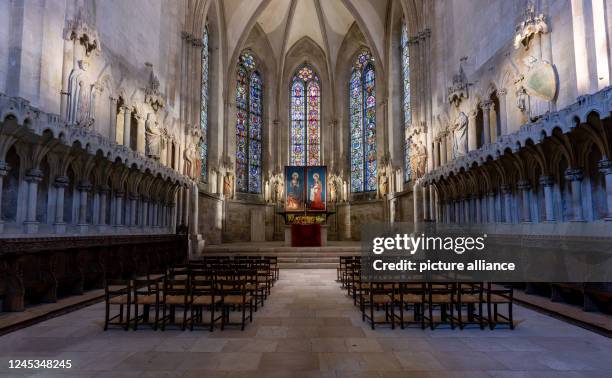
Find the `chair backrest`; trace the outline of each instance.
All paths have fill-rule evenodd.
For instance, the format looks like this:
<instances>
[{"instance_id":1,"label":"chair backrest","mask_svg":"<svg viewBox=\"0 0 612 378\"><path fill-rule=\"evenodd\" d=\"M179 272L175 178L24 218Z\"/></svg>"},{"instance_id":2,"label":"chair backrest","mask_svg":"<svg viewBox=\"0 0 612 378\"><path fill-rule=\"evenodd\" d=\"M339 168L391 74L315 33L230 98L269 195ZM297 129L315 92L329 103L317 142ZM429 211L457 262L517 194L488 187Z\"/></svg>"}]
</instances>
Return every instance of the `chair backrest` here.
<instances>
[{"instance_id":1,"label":"chair backrest","mask_svg":"<svg viewBox=\"0 0 612 378\"><path fill-rule=\"evenodd\" d=\"M177 295L185 295L185 296L189 294L190 284L188 278L184 279L180 279L166 278L164 281L164 287L163 291L164 299L168 295L176 296Z\"/></svg>"},{"instance_id":2,"label":"chair backrest","mask_svg":"<svg viewBox=\"0 0 612 378\"><path fill-rule=\"evenodd\" d=\"M217 291L216 288L216 282L213 276L209 276L206 278L202 278L198 277L191 280L191 289L190 291L192 298L198 296L212 296L214 297Z\"/></svg>"}]
</instances>

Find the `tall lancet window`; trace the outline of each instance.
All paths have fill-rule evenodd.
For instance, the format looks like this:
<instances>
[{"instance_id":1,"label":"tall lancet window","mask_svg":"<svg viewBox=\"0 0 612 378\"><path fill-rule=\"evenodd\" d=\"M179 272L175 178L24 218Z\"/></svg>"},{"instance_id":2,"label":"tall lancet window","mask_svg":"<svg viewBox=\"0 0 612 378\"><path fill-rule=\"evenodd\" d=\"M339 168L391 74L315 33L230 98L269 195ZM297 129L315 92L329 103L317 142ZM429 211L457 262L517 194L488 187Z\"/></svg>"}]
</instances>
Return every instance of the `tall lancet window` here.
<instances>
[{"instance_id":1,"label":"tall lancet window","mask_svg":"<svg viewBox=\"0 0 612 378\"><path fill-rule=\"evenodd\" d=\"M375 74L374 61L369 51L363 50L353 64L349 86L349 114L351 170L351 192L366 192L376 190L377 181L376 124L376 117Z\"/></svg>"},{"instance_id":2,"label":"tall lancet window","mask_svg":"<svg viewBox=\"0 0 612 378\"><path fill-rule=\"evenodd\" d=\"M200 148L201 172L200 171L202 181L207 181L207 176L208 138L208 113L209 91L209 40L208 29L206 26L202 38L201 67L201 98L200 121L201 136L199 150Z\"/></svg>"},{"instance_id":3,"label":"tall lancet window","mask_svg":"<svg viewBox=\"0 0 612 378\"><path fill-rule=\"evenodd\" d=\"M291 133L290 165L301 166L307 165L312 166L320 165L320 82L318 77L308 65L305 65L297 71L292 80L291 91L290 129Z\"/></svg>"},{"instance_id":4,"label":"tall lancet window","mask_svg":"<svg viewBox=\"0 0 612 378\"><path fill-rule=\"evenodd\" d=\"M411 124L412 119L410 87L410 71L409 48L408 28L405 20L402 25L401 42L401 61L402 83L403 134L404 142L404 179L407 183L412 177L412 174L410 160L410 140L407 136L407 131Z\"/></svg>"},{"instance_id":5,"label":"tall lancet window","mask_svg":"<svg viewBox=\"0 0 612 378\"><path fill-rule=\"evenodd\" d=\"M263 89L263 82L254 58L249 52L245 51L239 58L237 70L236 113L237 118L236 129L236 191L247 193L261 193L261 173L263 109L262 105Z\"/></svg>"}]
</instances>

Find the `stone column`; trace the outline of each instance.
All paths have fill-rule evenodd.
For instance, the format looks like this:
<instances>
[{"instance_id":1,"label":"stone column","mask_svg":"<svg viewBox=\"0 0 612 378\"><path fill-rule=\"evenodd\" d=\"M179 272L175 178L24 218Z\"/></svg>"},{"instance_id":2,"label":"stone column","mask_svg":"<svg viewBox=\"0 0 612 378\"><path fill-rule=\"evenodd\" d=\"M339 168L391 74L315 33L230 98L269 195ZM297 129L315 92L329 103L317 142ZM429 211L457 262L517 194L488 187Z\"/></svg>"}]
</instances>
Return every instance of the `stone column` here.
<instances>
[{"instance_id":1,"label":"stone column","mask_svg":"<svg viewBox=\"0 0 612 378\"><path fill-rule=\"evenodd\" d=\"M89 181L83 180L78 187L80 199L79 204L79 213L78 228L80 233L87 233L88 229L87 218L88 194L92 187L91 183Z\"/></svg>"},{"instance_id":2,"label":"stone column","mask_svg":"<svg viewBox=\"0 0 612 378\"><path fill-rule=\"evenodd\" d=\"M4 224L1 216L2 212L2 193L4 175L5 177L8 173L10 169L9 165L5 162L4 161L0 161L0 235L4 230Z\"/></svg>"},{"instance_id":3,"label":"stone column","mask_svg":"<svg viewBox=\"0 0 612 378\"><path fill-rule=\"evenodd\" d=\"M109 117L110 125L109 140L113 142L116 142L116 131L117 113L116 115L117 109L117 103L118 99L114 97L110 96L109 99L110 107L109 112L110 116Z\"/></svg>"},{"instance_id":4,"label":"stone column","mask_svg":"<svg viewBox=\"0 0 612 378\"><path fill-rule=\"evenodd\" d=\"M505 185L501 185L500 189L503 196L504 212L504 222L507 223L512 223L512 193L510 185L504 184Z\"/></svg>"},{"instance_id":5,"label":"stone column","mask_svg":"<svg viewBox=\"0 0 612 378\"><path fill-rule=\"evenodd\" d=\"M137 193L130 193L129 197L130 201L130 217L129 222L127 219L125 223L131 227L133 227L136 225L137 215L137 202L139 197Z\"/></svg>"},{"instance_id":6,"label":"stone column","mask_svg":"<svg viewBox=\"0 0 612 378\"><path fill-rule=\"evenodd\" d=\"M123 132L125 128L125 114L127 111L127 109L124 105L119 108L118 114L113 115L115 128L114 129L115 138L113 141L121 145L123 144Z\"/></svg>"},{"instance_id":7,"label":"stone column","mask_svg":"<svg viewBox=\"0 0 612 378\"><path fill-rule=\"evenodd\" d=\"M56 234L63 234L66 230L66 224L64 221L64 192L70 181L69 176L56 176L53 184L55 187L55 222L52 224Z\"/></svg>"},{"instance_id":8,"label":"stone column","mask_svg":"<svg viewBox=\"0 0 612 378\"><path fill-rule=\"evenodd\" d=\"M440 166L440 139L439 137L434 140L434 157L433 155L434 167L436 168Z\"/></svg>"},{"instance_id":9,"label":"stone column","mask_svg":"<svg viewBox=\"0 0 612 378\"><path fill-rule=\"evenodd\" d=\"M498 108L500 123L500 135L497 135L497 139L499 139L501 135L505 135L508 133L507 126L507 114L506 101L507 89L501 89L497 91L499 103L499 110Z\"/></svg>"},{"instance_id":10,"label":"stone column","mask_svg":"<svg viewBox=\"0 0 612 378\"><path fill-rule=\"evenodd\" d=\"M144 230L147 225L148 227L148 209L149 201L148 197L144 196L142 196L141 202L140 217L141 221L139 225L141 229L143 229Z\"/></svg>"},{"instance_id":11,"label":"stone column","mask_svg":"<svg viewBox=\"0 0 612 378\"><path fill-rule=\"evenodd\" d=\"M573 221L584 221L583 214L582 200L581 191L581 185L583 174L580 169L574 169L568 168L565 173L565 179L570 182L571 186L572 203L573 213Z\"/></svg>"},{"instance_id":12,"label":"stone column","mask_svg":"<svg viewBox=\"0 0 612 378\"><path fill-rule=\"evenodd\" d=\"M495 191L494 193L493 191L488 193L488 201L487 208L489 213L488 217L490 223L494 223L496 222L495 213Z\"/></svg>"},{"instance_id":13,"label":"stone column","mask_svg":"<svg viewBox=\"0 0 612 378\"><path fill-rule=\"evenodd\" d=\"M479 224L479 223L483 223L482 220L482 215L481 200L477 193L476 195L474 195L475 206L475 210L476 216L475 222Z\"/></svg>"},{"instance_id":14,"label":"stone column","mask_svg":"<svg viewBox=\"0 0 612 378\"><path fill-rule=\"evenodd\" d=\"M107 223L106 218L107 209L108 193L110 192L110 188L106 185L101 185L98 187L99 199L99 210L98 217L96 221L98 225L98 229L101 231L104 231Z\"/></svg>"},{"instance_id":15,"label":"stone column","mask_svg":"<svg viewBox=\"0 0 612 378\"><path fill-rule=\"evenodd\" d=\"M607 221L612 221L612 160L601 160L598 164L599 170L604 176L605 180L606 192L607 214L604 220ZM0 182L0 191L1 189L1 180Z\"/></svg>"},{"instance_id":16,"label":"stone column","mask_svg":"<svg viewBox=\"0 0 612 378\"><path fill-rule=\"evenodd\" d=\"M422 195L423 215L423 220L426 221L430 219L429 216L429 192L428 187L424 185L422 188Z\"/></svg>"},{"instance_id":17,"label":"stone column","mask_svg":"<svg viewBox=\"0 0 612 378\"><path fill-rule=\"evenodd\" d=\"M442 166L446 165L447 161L447 142L446 138L447 132L442 132L440 135L440 140L441 144L440 149L441 149L440 154L440 158L441 160L440 165Z\"/></svg>"},{"instance_id":18,"label":"stone column","mask_svg":"<svg viewBox=\"0 0 612 378\"><path fill-rule=\"evenodd\" d=\"M25 229L25 233L30 234L37 233L39 223L36 219L37 193L38 187L38 183L42 181L43 177L43 172L38 169L30 169L27 173L25 179L28 184L28 194L27 201L26 218L24 222Z\"/></svg>"},{"instance_id":19,"label":"stone column","mask_svg":"<svg viewBox=\"0 0 612 378\"><path fill-rule=\"evenodd\" d=\"M539 179L540 184L543 185L544 189L545 213L545 222L555 222L554 215L553 188L554 181L552 176L541 176Z\"/></svg>"},{"instance_id":20,"label":"stone column","mask_svg":"<svg viewBox=\"0 0 612 378\"><path fill-rule=\"evenodd\" d=\"M138 152L144 155L145 153L145 123L143 117L139 115L136 115L137 125L137 136L136 142L137 152Z\"/></svg>"},{"instance_id":21,"label":"stone column","mask_svg":"<svg viewBox=\"0 0 612 378\"><path fill-rule=\"evenodd\" d=\"M517 184L518 189L521 190L522 198L522 207L521 205L522 221L525 222L531 222L531 210L529 195L531 187L529 180L519 180Z\"/></svg>"},{"instance_id":22,"label":"stone column","mask_svg":"<svg viewBox=\"0 0 612 378\"><path fill-rule=\"evenodd\" d=\"M465 223L471 223L472 221L470 211L470 197L466 197L463 201L464 209L464 217Z\"/></svg>"},{"instance_id":23,"label":"stone column","mask_svg":"<svg viewBox=\"0 0 612 378\"><path fill-rule=\"evenodd\" d=\"M494 102L488 100L481 102L481 108L483 112L483 145L491 143L490 122L490 109Z\"/></svg>"},{"instance_id":24,"label":"stone column","mask_svg":"<svg viewBox=\"0 0 612 378\"><path fill-rule=\"evenodd\" d=\"M116 191L115 194L115 228L116 226L118 230L123 224L123 220L122 222L123 214L123 204L122 206L123 198L125 193L122 191Z\"/></svg>"},{"instance_id":25,"label":"stone column","mask_svg":"<svg viewBox=\"0 0 612 378\"><path fill-rule=\"evenodd\" d=\"M123 145L129 148L130 148L130 142L131 134L130 136L131 128L131 113L127 107L125 107L124 112L124 126L123 141Z\"/></svg>"},{"instance_id":26,"label":"stone column","mask_svg":"<svg viewBox=\"0 0 612 378\"><path fill-rule=\"evenodd\" d=\"M475 110L469 113L468 120L469 118L468 127L468 133L467 137L468 141L468 151L476 150L478 147L478 138L476 120L478 112L479 111Z\"/></svg>"}]
</instances>

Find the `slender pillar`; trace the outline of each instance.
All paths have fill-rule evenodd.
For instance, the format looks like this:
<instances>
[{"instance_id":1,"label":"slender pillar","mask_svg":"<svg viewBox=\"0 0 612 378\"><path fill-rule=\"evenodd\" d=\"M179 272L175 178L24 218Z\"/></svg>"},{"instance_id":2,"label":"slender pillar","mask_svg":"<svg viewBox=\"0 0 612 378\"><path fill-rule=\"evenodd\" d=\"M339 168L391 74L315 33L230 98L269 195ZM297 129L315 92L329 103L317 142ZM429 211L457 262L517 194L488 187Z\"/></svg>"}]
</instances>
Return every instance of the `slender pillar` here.
<instances>
[{"instance_id":1,"label":"slender pillar","mask_svg":"<svg viewBox=\"0 0 612 378\"><path fill-rule=\"evenodd\" d=\"M137 216L137 202L139 198L138 194L136 193L130 193L129 197L130 201L130 217L129 222L127 219L125 223L131 227L132 227L136 226Z\"/></svg>"},{"instance_id":2,"label":"slender pillar","mask_svg":"<svg viewBox=\"0 0 612 378\"><path fill-rule=\"evenodd\" d=\"M442 132L440 135L441 149L440 153L441 165L442 166L446 165L447 161L447 137L446 139L447 132Z\"/></svg>"},{"instance_id":3,"label":"slender pillar","mask_svg":"<svg viewBox=\"0 0 612 378\"><path fill-rule=\"evenodd\" d=\"M483 145L491 143L490 122L490 109L493 104L492 101L489 100L481 102L481 106L483 113Z\"/></svg>"},{"instance_id":4,"label":"slender pillar","mask_svg":"<svg viewBox=\"0 0 612 378\"><path fill-rule=\"evenodd\" d=\"M89 181L83 180L78 187L80 199L79 202L79 211L78 228L80 233L87 233L88 229L87 218L88 194L92 187L91 183Z\"/></svg>"},{"instance_id":5,"label":"slender pillar","mask_svg":"<svg viewBox=\"0 0 612 378\"><path fill-rule=\"evenodd\" d=\"M144 155L145 153L145 123L143 117L139 115L136 116L137 124L137 136L136 142L137 152L138 152Z\"/></svg>"},{"instance_id":6,"label":"slender pillar","mask_svg":"<svg viewBox=\"0 0 612 378\"><path fill-rule=\"evenodd\" d=\"M497 140L503 135L508 134L507 123L507 114L506 101L507 89L499 89L497 93L499 101L499 105L500 109L498 109L499 114L500 124L499 131L500 129L500 135L497 135Z\"/></svg>"},{"instance_id":7,"label":"slender pillar","mask_svg":"<svg viewBox=\"0 0 612 378\"><path fill-rule=\"evenodd\" d=\"M0 161L0 235L4 230L4 224L1 216L2 212L2 193L4 175L5 177L8 173L10 169L9 165L5 162L4 161Z\"/></svg>"},{"instance_id":8,"label":"slender pillar","mask_svg":"<svg viewBox=\"0 0 612 378\"><path fill-rule=\"evenodd\" d=\"M581 169L570 169L572 168L566 170L565 175L565 179L571 183L572 206L573 208L573 221L584 221L583 214L582 200L581 193L581 184L583 176Z\"/></svg>"},{"instance_id":9,"label":"slender pillar","mask_svg":"<svg viewBox=\"0 0 612 378\"><path fill-rule=\"evenodd\" d=\"M124 124L123 141L123 145L129 148L130 148L130 140L131 134L130 136L131 128L131 113L127 107L125 107L124 112Z\"/></svg>"},{"instance_id":10,"label":"slender pillar","mask_svg":"<svg viewBox=\"0 0 612 378\"><path fill-rule=\"evenodd\" d=\"M106 185L101 185L98 189L100 202L97 223L100 228L104 228L106 226L107 222L106 216L108 203L107 204L108 199L108 195L111 189Z\"/></svg>"},{"instance_id":11,"label":"slender pillar","mask_svg":"<svg viewBox=\"0 0 612 378\"><path fill-rule=\"evenodd\" d=\"M116 142L117 136L116 137L117 109L117 98L110 96L109 99L110 106L109 113L110 128L109 133L109 140ZM61 97L64 98L65 96Z\"/></svg>"},{"instance_id":12,"label":"slender pillar","mask_svg":"<svg viewBox=\"0 0 612 378\"><path fill-rule=\"evenodd\" d=\"M522 214L522 222L531 222L531 213L530 200L529 196L531 188L530 182L527 180L519 180L517 184L518 189L521 190L522 200L521 212Z\"/></svg>"},{"instance_id":13,"label":"slender pillar","mask_svg":"<svg viewBox=\"0 0 612 378\"><path fill-rule=\"evenodd\" d=\"M122 217L123 213L123 198L125 193L122 191L116 191L115 194L115 226L118 229L123 225L123 221Z\"/></svg>"},{"instance_id":14,"label":"slender pillar","mask_svg":"<svg viewBox=\"0 0 612 378\"><path fill-rule=\"evenodd\" d=\"M540 184L543 185L544 189L545 213L545 222L555 222L554 215L553 190L554 181L552 176L541 176L539 179Z\"/></svg>"},{"instance_id":15,"label":"slender pillar","mask_svg":"<svg viewBox=\"0 0 612 378\"><path fill-rule=\"evenodd\" d=\"M482 215L481 200L477 193L474 198L475 202L476 222L477 224L483 223L482 220Z\"/></svg>"},{"instance_id":16,"label":"slender pillar","mask_svg":"<svg viewBox=\"0 0 612 378\"><path fill-rule=\"evenodd\" d=\"M28 184L28 198L26 214L26 219L24 223L25 229L25 233L30 234L37 233L39 223L36 219L37 194L38 188L38 183L42 181L43 177L43 172L38 169L30 169L27 173L25 179Z\"/></svg>"},{"instance_id":17,"label":"slender pillar","mask_svg":"<svg viewBox=\"0 0 612 378\"><path fill-rule=\"evenodd\" d=\"M438 138L436 138L434 142L434 154L433 159L434 163L434 167L436 167L436 168L440 166L440 159L439 161L440 155L440 139Z\"/></svg>"},{"instance_id":18,"label":"slender pillar","mask_svg":"<svg viewBox=\"0 0 612 378\"><path fill-rule=\"evenodd\" d=\"M504 222L507 223L512 223L512 191L510 185L505 184L500 187L503 196L504 210Z\"/></svg>"},{"instance_id":19,"label":"slender pillar","mask_svg":"<svg viewBox=\"0 0 612 378\"><path fill-rule=\"evenodd\" d=\"M427 187L428 186L423 186L422 189L422 195L423 215L423 220L425 221L429 220L429 191Z\"/></svg>"},{"instance_id":20,"label":"slender pillar","mask_svg":"<svg viewBox=\"0 0 612 378\"><path fill-rule=\"evenodd\" d=\"M604 175L605 181L606 192L607 214L605 218L605 221L612 221L612 160L601 160L598 165L600 172ZM1 180L0 182L0 191L1 189Z\"/></svg>"},{"instance_id":21,"label":"slender pillar","mask_svg":"<svg viewBox=\"0 0 612 378\"><path fill-rule=\"evenodd\" d=\"M464 217L465 223L471 223L472 221L470 211L470 197L466 197L463 201L464 209Z\"/></svg>"},{"instance_id":22,"label":"slender pillar","mask_svg":"<svg viewBox=\"0 0 612 378\"><path fill-rule=\"evenodd\" d=\"M489 214L488 216L489 220L490 223L494 223L496 222L495 213L495 191L494 193L493 191L488 193L488 202L487 206Z\"/></svg>"},{"instance_id":23,"label":"slender pillar","mask_svg":"<svg viewBox=\"0 0 612 378\"><path fill-rule=\"evenodd\" d=\"M149 198L143 195L141 205L142 203L141 210L141 219L140 228L145 229L149 224L148 212L149 204Z\"/></svg>"},{"instance_id":24,"label":"slender pillar","mask_svg":"<svg viewBox=\"0 0 612 378\"><path fill-rule=\"evenodd\" d=\"M478 146L478 138L476 121L478 112L477 110L474 110L469 113L468 120L469 118L468 125L468 151L476 150Z\"/></svg>"}]
</instances>

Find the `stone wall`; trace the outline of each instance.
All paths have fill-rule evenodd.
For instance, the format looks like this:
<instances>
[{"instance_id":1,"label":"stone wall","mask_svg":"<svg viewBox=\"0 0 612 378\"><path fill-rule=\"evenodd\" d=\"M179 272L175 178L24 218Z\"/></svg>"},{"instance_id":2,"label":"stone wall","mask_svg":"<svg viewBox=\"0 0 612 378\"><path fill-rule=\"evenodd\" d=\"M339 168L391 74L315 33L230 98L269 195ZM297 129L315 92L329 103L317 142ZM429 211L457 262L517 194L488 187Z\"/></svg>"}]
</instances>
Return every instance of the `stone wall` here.
<instances>
[{"instance_id":1,"label":"stone wall","mask_svg":"<svg viewBox=\"0 0 612 378\"><path fill-rule=\"evenodd\" d=\"M260 204L234 200L225 201L225 223L223 237L223 242L246 242L251 240L251 211L263 211L265 215L265 239L269 241L273 240L274 224L273 225L275 215L273 206L262 203Z\"/></svg>"},{"instance_id":2,"label":"stone wall","mask_svg":"<svg viewBox=\"0 0 612 378\"><path fill-rule=\"evenodd\" d=\"M198 204L198 220L199 232L204 240L206 245L215 244L219 244L222 242L223 216L223 201L220 197L200 192Z\"/></svg>"},{"instance_id":3,"label":"stone wall","mask_svg":"<svg viewBox=\"0 0 612 378\"><path fill-rule=\"evenodd\" d=\"M368 202L356 202L350 203L350 236L351 240L360 240L361 236L361 227L366 224L371 223L381 222L385 221L384 210L384 201L380 200L375 200ZM346 224L341 224L341 227L346 227Z\"/></svg>"}]
</instances>

